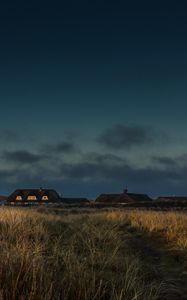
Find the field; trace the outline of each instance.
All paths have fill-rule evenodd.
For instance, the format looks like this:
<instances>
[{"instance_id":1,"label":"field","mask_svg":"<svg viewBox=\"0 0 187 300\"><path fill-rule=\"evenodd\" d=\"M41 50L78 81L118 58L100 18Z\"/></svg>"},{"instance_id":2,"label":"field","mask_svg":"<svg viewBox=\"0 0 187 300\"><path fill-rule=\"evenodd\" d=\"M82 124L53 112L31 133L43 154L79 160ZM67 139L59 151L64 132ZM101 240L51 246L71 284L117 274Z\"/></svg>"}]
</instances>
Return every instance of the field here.
<instances>
[{"instance_id":1,"label":"field","mask_svg":"<svg viewBox=\"0 0 187 300\"><path fill-rule=\"evenodd\" d=\"M56 210L44 208L0 208L0 299L11 300L50 300L98 300L139 300L174 299L178 300L187 299L187 212L161 212L134 210L128 211L117 209L90 210L78 209L62 209Z\"/></svg>"}]
</instances>

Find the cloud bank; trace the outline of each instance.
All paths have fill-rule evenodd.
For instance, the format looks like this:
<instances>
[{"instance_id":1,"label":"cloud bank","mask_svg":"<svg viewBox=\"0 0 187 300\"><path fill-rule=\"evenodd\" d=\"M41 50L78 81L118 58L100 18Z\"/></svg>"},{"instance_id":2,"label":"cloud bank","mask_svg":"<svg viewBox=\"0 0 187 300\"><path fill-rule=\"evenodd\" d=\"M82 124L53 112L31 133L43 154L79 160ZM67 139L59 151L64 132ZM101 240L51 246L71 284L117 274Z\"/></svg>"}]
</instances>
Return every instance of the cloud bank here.
<instances>
[{"instance_id":1,"label":"cloud bank","mask_svg":"<svg viewBox=\"0 0 187 300\"><path fill-rule=\"evenodd\" d=\"M98 143L99 143L109 148L114 149L120 149L131 148L135 146L138 146L153 143L156 138L156 133L151 128L142 126L140 125L128 126L121 124L117 124L112 127L105 130L97 139Z\"/></svg>"},{"instance_id":2,"label":"cloud bank","mask_svg":"<svg viewBox=\"0 0 187 300\"><path fill-rule=\"evenodd\" d=\"M120 149L127 149L143 147L149 145L154 145L161 138L152 128L139 125L129 126L121 124L117 124L101 133L97 139L98 144L106 146L103 151L97 145L94 151L84 150L77 146L72 139L50 144L44 144L28 150L23 148L18 150L1 150L0 155L1 162L0 169L0 179L2 191L11 192L13 189L21 187L34 187L43 186L54 187L59 191L68 195L87 196L91 197L96 195L101 192L115 192L120 191L127 185L132 191L147 192L151 194L170 193L174 193L186 191L187 163L187 154L184 153L178 156L154 155L145 151L147 164L138 164L135 156L128 157L127 151L122 153L115 150Z\"/></svg>"}]
</instances>

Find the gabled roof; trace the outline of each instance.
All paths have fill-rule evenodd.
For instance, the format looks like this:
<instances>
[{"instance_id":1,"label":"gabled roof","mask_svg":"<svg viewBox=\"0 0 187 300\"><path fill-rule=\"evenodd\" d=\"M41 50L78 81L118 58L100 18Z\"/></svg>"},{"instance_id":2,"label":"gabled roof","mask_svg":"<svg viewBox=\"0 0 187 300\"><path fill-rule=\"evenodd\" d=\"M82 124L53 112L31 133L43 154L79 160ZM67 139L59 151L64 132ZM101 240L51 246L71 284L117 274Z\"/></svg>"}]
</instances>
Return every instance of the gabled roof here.
<instances>
[{"instance_id":1,"label":"gabled roof","mask_svg":"<svg viewBox=\"0 0 187 300\"><path fill-rule=\"evenodd\" d=\"M187 196L160 196L155 200L162 201L170 201L168 200L177 201L187 201Z\"/></svg>"},{"instance_id":2,"label":"gabled roof","mask_svg":"<svg viewBox=\"0 0 187 300\"><path fill-rule=\"evenodd\" d=\"M145 201L149 201L153 200L146 194L142 194L128 193L123 193L119 194L102 194L95 200L96 202L107 203L127 203Z\"/></svg>"},{"instance_id":3,"label":"gabled roof","mask_svg":"<svg viewBox=\"0 0 187 300\"><path fill-rule=\"evenodd\" d=\"M100 196L96 198L95 202L99 202L103 203L107 202L105 203L113 203L116 198L120 196L120 194L101 194Z\"/></svg>"},{"instance_id":4,"label":"gabled roof","mask_svg":"<svg viewBox=\"0 0 187 300\"><path fill-rule=\"evenodd\" d=\"M145 201L149 201L153 200L146 194L142 194L130 193L123 193L115 200L118 200L120 202L125 202L125 200L128 200L130 202L136 202Z\"/></svg>"},{"instance_id":5,"label":"gabled roof","mask_svg":"<svg viewBox=\"0 0 187 300\"><path fill-rule=\"evenodd\" d=\"M36 196L37 200L41 201L43 196L48 196L49 200L55 200L60 199L60 197L58 193L53 189L45 189L39 188L41 189L18 189L16 190L8 197L8 201L15 201L17 196L21 196L23 201L26 201L28 196Z\"/></svg>"}]
</instances>

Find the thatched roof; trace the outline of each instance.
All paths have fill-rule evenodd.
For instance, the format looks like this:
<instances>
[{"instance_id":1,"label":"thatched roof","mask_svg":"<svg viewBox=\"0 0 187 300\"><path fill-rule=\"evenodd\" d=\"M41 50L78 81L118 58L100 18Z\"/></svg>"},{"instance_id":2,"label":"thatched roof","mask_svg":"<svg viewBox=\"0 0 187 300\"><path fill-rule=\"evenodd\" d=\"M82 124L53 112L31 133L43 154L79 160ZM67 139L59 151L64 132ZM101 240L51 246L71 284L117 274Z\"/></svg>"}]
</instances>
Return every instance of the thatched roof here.
<instances>
[{"instance_id":1,"label":"thatched roof","mask_svg":"<svg viewBox=\"0 0 187 300\"><path fill-rule=\"evenodd\" d=\"M96 198L95 202L106 203L114 203L115 199L121 195L119 194L101 194L100 196Z\"/></svg>"},{"instance_id":2,"label":"thatched roof","mask_svg":"<svg viewBox=\"0 0 187 300\"><path fill-rule=\"evenodd\" d=\"M141 202L139 201L144 202L150 201L152 200L147 194L143 194L127 193L123 193L119 194L102 194L95 200L96 202L105 203L124 203Z\"/></svg>"},{"instance_id":3,"label":"thatched roof","mask_svg":"<svg viewBox=\"0 0 187 300\"><path fill-rule=\"evenodd\" d=\"M45 189L39 188L41 189L18 189L13 192L8 198L7 200L10 202L16 201L16 199L19 195L20 196L22 200L20 201L28 201L28 197L31 196L35 196L37 200L33 200L36 201L42 201L44 196L47 196L48 200L46 201L57 201L61 199L58 193L53 189Z\"/></svg>"},{"instance_id":4,"label":"thatched roof","mask_svg":"<svg viewBox=\"0 0 187 300\"><path fill-rule=\"evenodd\" d=\"M127 193L123 193L118 197L116 198L116 202L121 203L123 203L128 202L126 203L135 202L141 202L139 201L144 202L153 200L146 194L142 194L128 193Z\"/></svg>"},{"instance_id":5,"label":"thatched roof","mask_svg":"<svg viewBox=\"0 0 187 300\"><path fill-rule=\"evenodd\" d=\"M187 201L187 196L160 196L155 200L158 201Z\"/></svg>"}]
</instances>

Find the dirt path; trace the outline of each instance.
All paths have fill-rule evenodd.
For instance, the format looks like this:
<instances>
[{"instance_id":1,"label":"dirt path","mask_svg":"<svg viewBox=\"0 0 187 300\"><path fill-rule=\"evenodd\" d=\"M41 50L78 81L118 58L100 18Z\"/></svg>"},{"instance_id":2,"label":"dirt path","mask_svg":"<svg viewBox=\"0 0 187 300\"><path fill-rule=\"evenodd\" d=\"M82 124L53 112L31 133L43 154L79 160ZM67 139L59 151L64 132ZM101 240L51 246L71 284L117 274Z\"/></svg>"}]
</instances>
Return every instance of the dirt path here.
<instances>
[{"instance_id":1,"label":"dirt path","mask_svg":"<svg viewBox=\"0 0 187 300\"><path fill-rule=\"evenodd\" d=\"M162 237L151 235L144 232L139 232L135 230L128 226L123 229L125 234L125 241L128 245L132 252L136 255L138 254L143 264L143 270L147 275L148 279L156 280L160 280L168 284L168 289L173 290L170 296L159 300L187 300L187 257L186 252L173 249Z\"/></svg>"}]
</instances>

